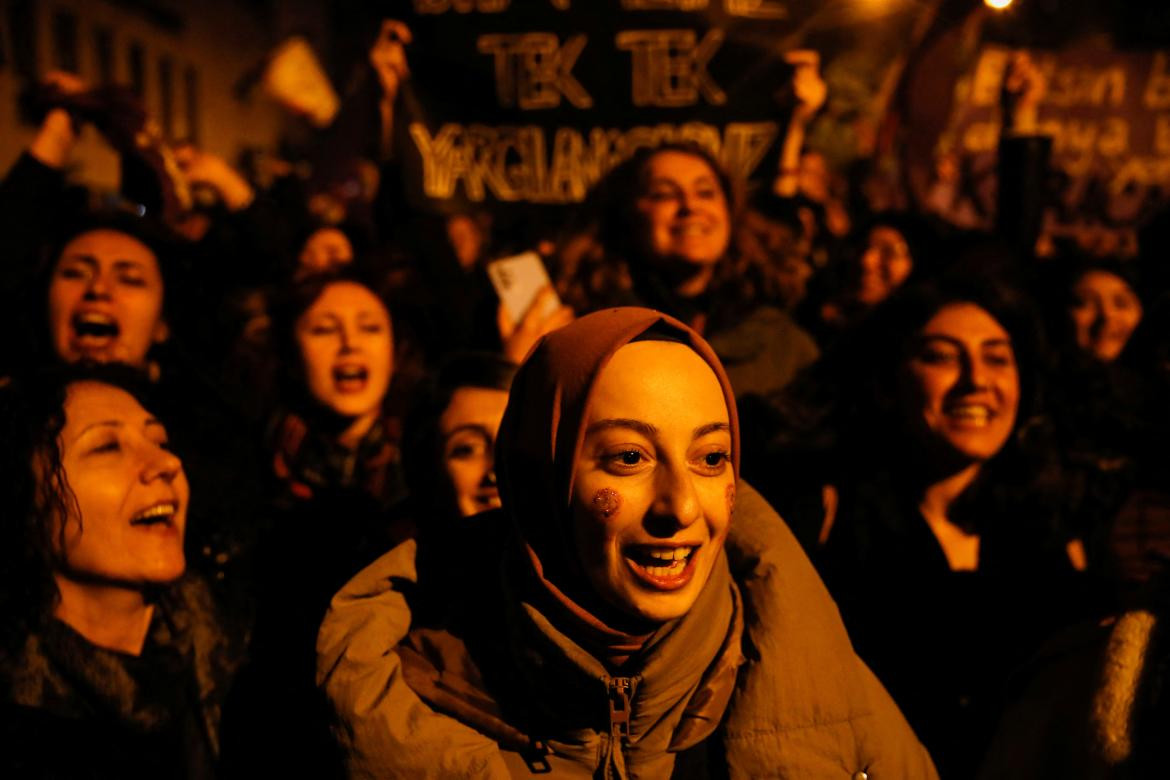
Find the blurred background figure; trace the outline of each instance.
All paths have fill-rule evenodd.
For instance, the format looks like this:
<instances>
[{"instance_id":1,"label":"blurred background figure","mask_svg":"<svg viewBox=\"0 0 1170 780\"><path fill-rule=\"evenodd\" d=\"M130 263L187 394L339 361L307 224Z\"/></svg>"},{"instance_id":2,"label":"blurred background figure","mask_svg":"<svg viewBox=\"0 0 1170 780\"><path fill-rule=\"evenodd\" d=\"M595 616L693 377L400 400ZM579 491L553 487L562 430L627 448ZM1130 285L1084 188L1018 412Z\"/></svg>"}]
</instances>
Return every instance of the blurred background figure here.
<instances>
[{"instance_id":1,"label":"blurred background figure","mask_svg":"<svg viewBox=\"0 0 1170 780\"><path fill-rule=\"evenodd\" d=\"M707 151L696 145L678 144L640 151L610 173L593 194L602 211L597 231L598 253L588 254L562 283L568 302L581 312L634 301L669 313L705 333L720 356L739 395L766 395L783 387L799 369L815 360L818 352L810 337L782 310L763 301L769 277L768 258L758 253L741 253L731 240L739 227L739 197L731 181Z\"/></svg>"}]
</instances>

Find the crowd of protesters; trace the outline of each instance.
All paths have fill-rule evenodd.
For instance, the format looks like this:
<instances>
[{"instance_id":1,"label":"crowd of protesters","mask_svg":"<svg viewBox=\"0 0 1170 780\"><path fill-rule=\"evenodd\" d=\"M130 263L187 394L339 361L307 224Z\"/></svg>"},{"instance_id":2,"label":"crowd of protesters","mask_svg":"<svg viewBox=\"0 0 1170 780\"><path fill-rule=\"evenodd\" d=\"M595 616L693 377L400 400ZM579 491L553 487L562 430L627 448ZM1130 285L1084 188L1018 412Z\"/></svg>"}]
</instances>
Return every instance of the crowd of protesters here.
<instances>
[{"instance_id":1,"label":"crowd of protesters","mask_svg":"<svg viewBox=\"0 0 1170 780\"><path fill-rule=\"evenodd\" d=\"M384 111L363 144L327 128L309 155L321 169L259 184L210 152L161 138L129 92L53 72L34 91L39 131L0 184L3 464L0 480L0 736L5 777L472 776L966 778L1156 776L1168 757L1166 558L1170 557L1170 290L1158 288L1170 220L1152 219L1129 257L1043 235L1038 205L1001 196L995 231L973 232L932 212L891 211L865 201L803 139L827 92L812 52L791 53L794 104L774 180L748 191L704 147L679 142L638 150L610 171L561 228L494 221L484 210L416 213L398 193L396 157L384 150L408 73L405 25L386 21L369 63ZM1044 169L1049 146L1032 132L1043 79L1025 56L1014 57L1003 86L1000 191L1043 193L1028 177ZM123 202L103 205L65 176L83 126L93 125L121 155ZM509 311L489 282L488 261L529 249L541 257L553 282L523 311ZM354 199L315 189L339 143L370 150L373 186Z\"/></svg>"}]
</instances>

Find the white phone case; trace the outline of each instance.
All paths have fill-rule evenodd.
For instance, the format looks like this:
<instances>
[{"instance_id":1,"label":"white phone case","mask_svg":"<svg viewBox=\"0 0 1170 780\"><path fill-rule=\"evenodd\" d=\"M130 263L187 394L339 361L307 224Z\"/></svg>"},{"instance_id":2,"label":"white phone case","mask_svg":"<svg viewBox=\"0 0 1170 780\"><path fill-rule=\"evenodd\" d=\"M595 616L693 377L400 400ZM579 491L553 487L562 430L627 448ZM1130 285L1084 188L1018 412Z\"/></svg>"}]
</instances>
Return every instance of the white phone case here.
<instances>
[{"instance_id":1,"label":"white phone case","mask_svg":"<svg viewBox=\"0 0 1170 780\"><path fill-rule=\"evenodd\" d=\"M538 253L529 251L515 256L500 259L490 262L487 266L487 271L495 289L514 324L518 324L528 310L540 290L552 283ZM561 306L560 301L555 295L549 299L541 314L547 316Z\"/></svg>"}]
</instances>

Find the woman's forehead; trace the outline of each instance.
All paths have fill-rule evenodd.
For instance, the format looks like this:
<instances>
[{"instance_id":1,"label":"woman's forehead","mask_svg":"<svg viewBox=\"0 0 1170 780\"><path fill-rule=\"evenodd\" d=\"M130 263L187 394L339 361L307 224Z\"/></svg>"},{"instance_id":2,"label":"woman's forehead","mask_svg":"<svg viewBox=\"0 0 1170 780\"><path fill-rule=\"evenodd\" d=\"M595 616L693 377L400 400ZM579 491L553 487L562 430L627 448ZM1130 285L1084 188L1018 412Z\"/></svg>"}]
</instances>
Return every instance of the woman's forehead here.
<instances>
[{"instance_id":1,"label":"woman's forehead","mask_svg":"<svg viewBox=\"0 0 1170 780\"><path fill-rule=\"evenodd\" d=\"M112 262L120 260L130 260L144 263L157 270L158 266L157 258L152 249L139 239L127 233L115 229L101 228L83 232L73 238L63 247L59 259L77 255L82 255L103 261Z\"/></svg>"},{"instance_id":2,"label":"woman's forehead","mask_svg":"<svg viewBox=\"0 0 1170 780\"><path fill-rule=\"evenodd\" d=\"M960 301L946 304L938 309L935 313L924 325L921 331L922 336L944 335L962 339L979 340L996 340L1011 341L1010 335L1004 326L990 313L976 303Z\"/></svg>"},{"instance_id":3,"label":"woman's forehead","mask_svg":"<svg viewBox=\"0 0 1170 780\"><path fill-rule=\"evenodd\" d=\"M717 182L718 178L717 173L710 163L703 157L692 152L668 149L657 152L648 159L643 168L643 177L647 182L659 178L683 179L688 180L702 178L709 178Z\"/></svg>"},{"instance_id":4,"label":"woman's forehead","mask_svg":"<svg viewBox=\"0 0 1170 780\"><path fill-rule=\"evenodd\" d=\"M139 422L151 417L138 400L129 392L119 387L101 382L87 380L72 383L68 386L64 405L66 429L81 428L91 424L96 420L117 420L123 422Z\"/></svg>"},{"instance_id":5,"label":"woman's forehead","mask_svg":"<svg viewBox=\"0 0 1170 780\"><path fill-rule=\"evenodd\" d=\"M369 311L388 315L388 310L382 300L371 290L362 284L349 281L338 281L327 285L309 307L306 311Z\"/></svg>"},{"instance_id":6,"label":"woman's forehead","mask_svg":"<svg viewBox=\"0 0 1170 780\"><path fill-rule=\"evenodd\" d=\"M728 422L729 414L722 386L712 367L697 353L687 345L666 341L640 341L624 345L618 349L599 373L590 396L587 425L606 419L635 419L659 427L679 423L702 425L713 422Z\"/></svg>"}]
</instances>

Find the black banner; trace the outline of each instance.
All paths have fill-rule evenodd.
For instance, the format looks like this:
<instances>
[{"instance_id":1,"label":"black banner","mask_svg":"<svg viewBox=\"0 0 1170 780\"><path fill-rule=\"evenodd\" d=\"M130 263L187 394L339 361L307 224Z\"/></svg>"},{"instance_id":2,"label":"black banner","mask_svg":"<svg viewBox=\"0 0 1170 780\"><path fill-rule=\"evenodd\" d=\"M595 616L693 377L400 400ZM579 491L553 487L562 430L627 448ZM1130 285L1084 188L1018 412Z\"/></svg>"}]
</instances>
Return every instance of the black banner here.
<instances>
[{"instance_id":1,"label":"black banner","mask_svg":"<svg viewBox=\"0 0 1170 780\"><path fill-rule=\"evenodd\" d=\"M807 0L413 0L413 14L406 19L415 37L409 51L413 97L406 113L405 154L424 198L433 201L576 203L605 172L636 149L672 140L688 140L707 146L735 176L773 176L778 142L791 109L790 68L783 58L826 4Z\"/></svg>"}]
</instances>

